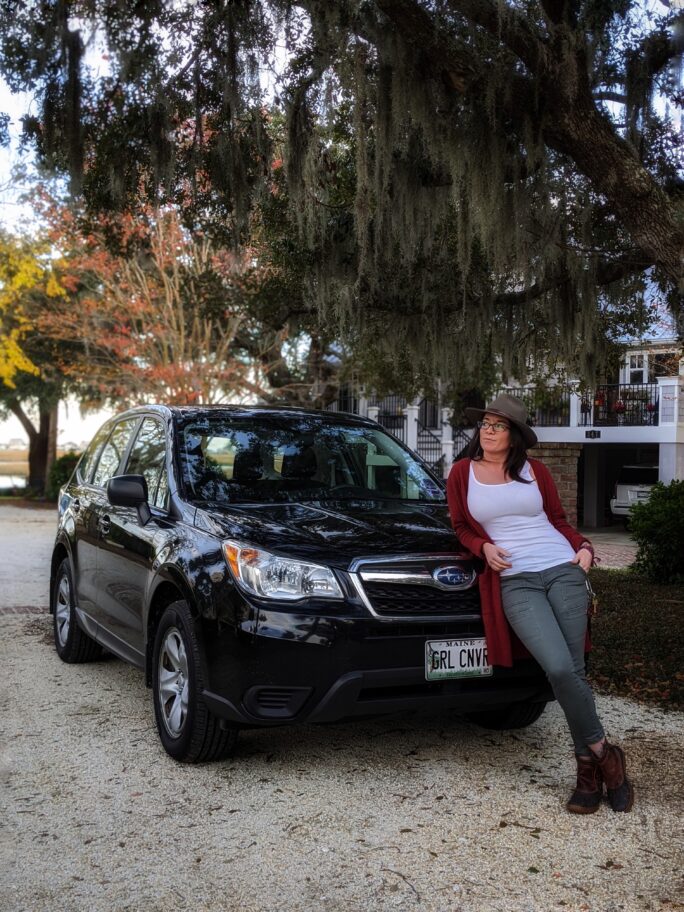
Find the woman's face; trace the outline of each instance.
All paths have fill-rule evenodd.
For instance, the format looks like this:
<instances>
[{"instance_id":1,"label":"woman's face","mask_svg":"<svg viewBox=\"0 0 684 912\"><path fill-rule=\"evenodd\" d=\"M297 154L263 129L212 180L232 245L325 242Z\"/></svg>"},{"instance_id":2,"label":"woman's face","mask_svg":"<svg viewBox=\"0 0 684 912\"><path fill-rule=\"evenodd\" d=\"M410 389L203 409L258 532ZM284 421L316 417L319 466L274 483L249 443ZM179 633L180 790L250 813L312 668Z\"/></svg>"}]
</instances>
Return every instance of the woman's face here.
<instances>
[{"instance_id":1,"label":"woman's face","mask_svg":"<svg viewBox=\"0 0 684 912\"><path fill-rule=\"evenodd\" d=\"M485 456L496 457L501 457L507 454L511 444L510 439L510 424L507 419L490 413L486 413L483 419L489 426L480 429L480 444ZM505 426L505 430L501 430L495 427L501 425Z\"/></svg>"}]
</instances>

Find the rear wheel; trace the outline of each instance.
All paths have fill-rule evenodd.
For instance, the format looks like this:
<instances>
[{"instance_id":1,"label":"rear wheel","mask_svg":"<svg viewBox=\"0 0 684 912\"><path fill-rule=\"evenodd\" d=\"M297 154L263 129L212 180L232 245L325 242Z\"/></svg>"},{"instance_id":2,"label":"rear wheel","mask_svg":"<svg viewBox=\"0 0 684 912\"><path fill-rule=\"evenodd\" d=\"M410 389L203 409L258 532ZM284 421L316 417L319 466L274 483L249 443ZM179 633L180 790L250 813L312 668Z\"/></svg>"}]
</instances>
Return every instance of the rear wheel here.
<instances>
[{"instance_id":1,"label":"rear wheel","mask_svg":"<svg viewBox=\"0 0 684 912\"><path fill-rule=\"evenodd\" d=\"M53 604L54 608L53 619L53 627L55 647L60 658L67 663L83 663L95 660L101 656L102 651L100 645L93 640L78 626L75 609L75 596L70 564L68 559L64 559L58 569L55 581Z\"/></svg>"},{"instance_id":2,"label":"rear wheel","mask_svg":"<svg viewBox=\"0 0 684 912\"><path fill-rule=\"evenodd\" d=\"M518 703L495 709L472 712L466 714L468 720L484 728L495 730L517 729L529 726L540 718L546 706L546 701L541 702L530 702Z\"/></svg>"},{"instance_id":3,"label":"rear wheel","mask_svg":"<svg viewBox=\"0 0 684 912\"><path fill-rule=\"evenodd\" d=\"M168 606L161 617L156 631L153 652L153 686L155 715L159 737L167 753L176 760L192 763L222 759L233 752L237 738L237 729L222 726L220 720L209 711L201 696L204 685L198 641L193 618L185 601L177 601Z\"/></svg>"}]
</instances>

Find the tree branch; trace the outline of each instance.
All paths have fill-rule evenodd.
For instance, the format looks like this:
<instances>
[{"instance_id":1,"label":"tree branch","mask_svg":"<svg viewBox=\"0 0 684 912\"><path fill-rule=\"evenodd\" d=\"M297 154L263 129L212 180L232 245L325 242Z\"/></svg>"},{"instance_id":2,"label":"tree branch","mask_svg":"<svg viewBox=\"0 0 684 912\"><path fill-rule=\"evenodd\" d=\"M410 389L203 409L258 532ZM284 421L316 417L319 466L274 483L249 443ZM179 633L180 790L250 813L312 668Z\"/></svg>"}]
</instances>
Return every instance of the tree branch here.
<instances>
[{"instance_id":1,"label":"tree branch","mask_svg":"<svg viewBox=\"0 0 684 912\"><path fill-rule=\"evenodd\" d=\"M448 7L455 13L465 17L468 21L480 26L497 41L501 42L521 59L532 72L539 74L546 70L548 48L544 39L532 25L517 11L508 7L502 11L501 6L489 0L447 0Z\"/></svg>"},{"instance_id":2,"label":"tree branch","mask_svg":"<svg viewBox=\"0 0 684 912\"><path fill-rule=\"evenodd\" d=\"M9 399L7 402L7 406L19 421L26 432L31 442L38 436L38 432L31 421L26 414L23 409L20 402L16 399Z\"/></svg>"},{"instance_id":3,"label":"tree branch","mask_svg":"<svg viewBox=\"0 0 684 912\"><path fill-rule=\"evenodd\" d=\"M623 104L626 104L627 100L627 96L622 93L611 91L601 91L592 93L595 101L612 101Z\"/></svg>"},{"instance_id":4,"label":"tree branch","mask_svg":"<svg viewBox=\"0 0 684 912\"><path fill-rule=\"evenodd\" d=\"M628 73L632 73L642 80L649 80L659 72L672 60L684 53L684 27L679 27L672 36L665 30L654 32L645 37L638 48L628 54Z\"/></svg>"},{"instance_id":5,"label":"tree branch","mask_svg":"<svg viewBox=\"0 0 684 912\"><path fill-rule=\"evenodd\" d=\"M541 0L541 5L546 19L553 25L559 25L565 22L569 22L573 26L576 24L579 5L578 0Z\"/></svg>"},{"instance_id":6,"label":"tree branch","mask_svg":"<svg viewBox=\"0 0 684 912\"><path fill-rule=\"evenodd\" d=\"M470 49L461 42L454 41L444 30L436 26L434 17L413 0L376 0L376 5L395 26L405 43L420 50L422 54L437 64L442 70L442 75L446 84L460 93L464 93L472 81L480 72L480 63Z\"/></svg>"},{"instance_id":7,"label":"tree branch","mask_svg":"<svg viewBox=\"0 0 684 912\"><path fill-rule=\"evenodd\" d=\"M595 281L597 286L605 286L633 274L642 272L647 268L654 265L654 261L650 260L638 251L631 251L616 259L601 261L597 267ZM495 297L495 304L500 307L510 307L522 305L566 284L570 279L566 271L562 270L551 275L527 288L516 292L506 292Z\"/></svg>"}]
</instances>

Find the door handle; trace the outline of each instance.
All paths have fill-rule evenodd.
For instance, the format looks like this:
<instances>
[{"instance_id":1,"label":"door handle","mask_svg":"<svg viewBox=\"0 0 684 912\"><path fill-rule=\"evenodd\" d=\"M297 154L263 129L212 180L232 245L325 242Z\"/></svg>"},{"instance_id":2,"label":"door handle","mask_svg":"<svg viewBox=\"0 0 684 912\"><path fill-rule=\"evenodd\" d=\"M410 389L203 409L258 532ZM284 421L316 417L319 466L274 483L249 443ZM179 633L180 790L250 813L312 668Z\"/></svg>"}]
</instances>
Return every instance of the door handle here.
<instances>
[{"instance_id":1,"label":"door handle","mask_svg":"<svg viewBox=\"0 0 684 912\"><path fill-rule=\"evenodd\" d=\"M101 532L106 535L110 531L111 525L111 518L107 515L103 515L100 519L99 523Z\"/></svg>"}]
</instances>

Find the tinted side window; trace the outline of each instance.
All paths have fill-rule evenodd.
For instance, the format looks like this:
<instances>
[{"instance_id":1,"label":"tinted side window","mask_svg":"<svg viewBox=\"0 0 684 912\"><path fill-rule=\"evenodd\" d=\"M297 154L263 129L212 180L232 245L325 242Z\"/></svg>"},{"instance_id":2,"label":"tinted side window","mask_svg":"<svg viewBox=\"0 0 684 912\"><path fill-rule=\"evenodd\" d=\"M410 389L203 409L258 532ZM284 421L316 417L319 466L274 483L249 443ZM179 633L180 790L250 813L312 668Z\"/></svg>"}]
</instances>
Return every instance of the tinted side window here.
<instances>
[{"instance_id":1,"label":"tinted side window","mask_svg":"<svg viewBox=\"0 0 684 912\"><path fill-rule=\"evenodd\" d=\"M79 463L77 471L77 475L79 482L89 482L96 459L103 443L109 434L110 426L106 426L99 430L85 451Z\"/></svg>"},{"instance_id":2,"label":"tinted side window","mask_svg":"<svg viewBox=\"0 0 684 912\"><path fill-rule=\"evenodd\" d=\"M126 468L126 474L142 474L146 479L148 490L148 500L150 504L165 509L168 489L166 470L166 436L164 428L158 421L146 417L140 428L129 456Z\"/></svg>"},{"instance_id":3,"label":"tinted side window","mask_svg":"<svg viewBox=\"0 0 684 912\"><path fill-rule=\"evenodd\" d=\"M139 419L131 418L120 422L116 425L102 451L98 463L93 482L97 486L104 487L109 479L116 473L123 454L129 441L130 436Z\"/></svg>"}]
</instances>

